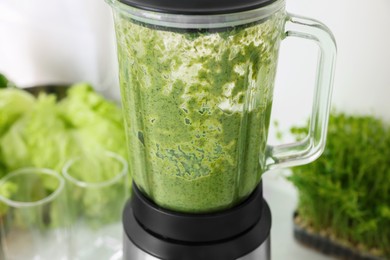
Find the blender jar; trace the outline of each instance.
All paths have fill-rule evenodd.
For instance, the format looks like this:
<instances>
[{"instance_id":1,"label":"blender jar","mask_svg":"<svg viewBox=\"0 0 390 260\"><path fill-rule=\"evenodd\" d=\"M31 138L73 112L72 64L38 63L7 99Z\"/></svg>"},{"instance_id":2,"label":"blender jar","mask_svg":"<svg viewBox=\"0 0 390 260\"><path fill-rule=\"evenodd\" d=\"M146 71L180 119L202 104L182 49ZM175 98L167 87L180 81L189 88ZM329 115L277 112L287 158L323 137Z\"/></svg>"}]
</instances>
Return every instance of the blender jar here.
<instances>
[{"instance_id":1,"label":"blender jar","mask_svg":"<svg viewBox=\"0 0 390 260\"><path fill-rule=\"evenodd\" d=\"M284 0L208 1L183 2L171 1L108 0L114 11L121 89L130 157L129 166L135 184L148 198L161 207L179 212L192 213L210 213L233 207L248 197L260 182L262 173L269 169L281 166L291 166L310 162L318 157L323 150L328 116L336 48L332 35L325 26L316 21L286 14ZM275 146L266 145L273 97L273 90L280 42L287 36L296 36L315 41L319 44L321 53L312 116L307 138L297 143Z\"/></svg>"}]
</instances>

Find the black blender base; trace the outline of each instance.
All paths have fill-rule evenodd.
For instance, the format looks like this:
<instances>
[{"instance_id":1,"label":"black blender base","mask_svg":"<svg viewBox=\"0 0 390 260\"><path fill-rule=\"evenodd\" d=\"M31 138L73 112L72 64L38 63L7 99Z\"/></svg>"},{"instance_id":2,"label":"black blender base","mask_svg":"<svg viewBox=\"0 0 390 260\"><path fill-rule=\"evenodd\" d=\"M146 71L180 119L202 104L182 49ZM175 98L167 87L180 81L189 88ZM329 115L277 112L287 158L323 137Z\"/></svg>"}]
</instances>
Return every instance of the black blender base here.
<instances>
[{"instance_id":1,"label":"black blender base","mask_svg":"<svg viewBox=\"0 0 390 260\"><path fill-rule=\"evenodd\" d=\"M246 201L234 208L226 211L212 214L203 214L199 215L178 213L162 209L146 198L134 184L132 197L126 205L123 213L124 235L123 252L125 260L152 260L156 259L169 260L270 260L270 243L271 213L268 204L263 200L261 183L258 187Z\"/></svg>"},{"instance_id":2,"label":"black blender base","mask_svg":"<svg viewBox=\"0 0 390 260\"><path fill-rule=\"evenodd\" d=\"M139 248L125 235L124 238L124 249L123 251L124 255L123 260L174 260L172 259L162 259L155 256L151 255ZM270 238L268 237L260 246L251 252L244 256L236 259L235 260L271 260L270 253ZM211 258L198 258L198 260L207 260ZM182 260L186 260L186 258L182 258ZM193 258L188 258L189 259L195 259ZM214 259L218 260L218 258Z\"/></svg>"}]
</instances>

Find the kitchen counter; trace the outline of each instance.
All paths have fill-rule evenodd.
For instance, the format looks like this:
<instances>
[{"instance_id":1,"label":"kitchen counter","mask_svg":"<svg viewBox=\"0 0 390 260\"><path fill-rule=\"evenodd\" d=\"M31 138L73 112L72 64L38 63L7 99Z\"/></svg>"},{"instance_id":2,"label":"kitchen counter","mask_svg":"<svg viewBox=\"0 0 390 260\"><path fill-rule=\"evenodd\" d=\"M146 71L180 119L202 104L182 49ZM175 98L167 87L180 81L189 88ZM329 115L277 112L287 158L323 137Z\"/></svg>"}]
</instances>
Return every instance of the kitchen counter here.
<instances>
[{"instance_id":1,"label":"kitchen counter","mask_svg":"<svg viewBox=\"0 0 390 260\"><path fill-rule=\"evenodd\" d=\"M297 191L293 185L285 179L290 174L290 170L276 170L268 172L263 175L264 195L271 209L272 215L271 244L271 252L272 260L334 260L335 258L323 255L314 250L300 244L293 238L293 224L292 217L298 201Z\"/></svg>"}]
</instances>

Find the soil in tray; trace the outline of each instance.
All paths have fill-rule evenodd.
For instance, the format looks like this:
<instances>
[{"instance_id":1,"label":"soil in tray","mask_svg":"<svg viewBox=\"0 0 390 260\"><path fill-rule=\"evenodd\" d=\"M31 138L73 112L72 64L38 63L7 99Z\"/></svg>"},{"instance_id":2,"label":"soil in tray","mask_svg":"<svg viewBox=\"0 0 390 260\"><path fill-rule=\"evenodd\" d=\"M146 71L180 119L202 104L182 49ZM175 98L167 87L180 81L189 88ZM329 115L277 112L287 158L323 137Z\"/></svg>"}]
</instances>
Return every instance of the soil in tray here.
<instances>
[{"instance_id":1,"label":"soil in tray","mask_svg":"<svg viewBox=\"0 0 390 260\"><path fill-rule=\"evenodd\" d=\"M339 259L354 260L386 260L386 259L367 252L363 252L357 248L342 242L338 241L337 242L337 238L331 237L328 232L317 233L312 230L301 223L303 222L299 217L299 216L296 212L294 215L294 236L297 241L306 246L316 250L324 254L333 256Z\"/></svg>"}]
</instances>

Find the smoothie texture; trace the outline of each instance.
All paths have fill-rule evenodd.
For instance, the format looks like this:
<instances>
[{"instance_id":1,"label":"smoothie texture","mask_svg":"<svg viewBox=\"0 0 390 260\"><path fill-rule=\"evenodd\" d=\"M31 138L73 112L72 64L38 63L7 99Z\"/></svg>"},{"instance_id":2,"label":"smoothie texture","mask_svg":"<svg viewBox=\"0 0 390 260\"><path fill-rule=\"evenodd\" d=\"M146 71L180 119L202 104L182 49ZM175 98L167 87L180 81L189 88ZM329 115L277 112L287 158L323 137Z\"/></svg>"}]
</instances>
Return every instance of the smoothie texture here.
<instances>
[{"instance_id":1,"label":"smoothie texture","mask_svg":"<svg viewBox=\"0 0 390 260\"><path fill-rule=\"evenodd\" d=\"M133 179L142 192L161 207L175 211L191 213L209 213L233 207L250 195L260 181L266 158L266 147L279 45L282 38L284 22L284 9L274 14L264 21L245 26L233 27L216 32L200 30L196 31L180 31L146 25L134 20L124 12L115 14L115 18L122 99L124 105L130 168Z\"/></svg>"}]
</instances>

